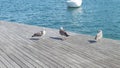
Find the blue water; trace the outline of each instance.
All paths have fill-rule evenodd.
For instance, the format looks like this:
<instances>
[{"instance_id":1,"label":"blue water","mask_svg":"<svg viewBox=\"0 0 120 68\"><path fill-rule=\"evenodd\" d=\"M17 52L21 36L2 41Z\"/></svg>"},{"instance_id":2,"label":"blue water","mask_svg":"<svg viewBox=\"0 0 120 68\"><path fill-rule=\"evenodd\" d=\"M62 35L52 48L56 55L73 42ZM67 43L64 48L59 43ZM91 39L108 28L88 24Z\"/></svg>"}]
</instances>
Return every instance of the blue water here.
<instances>
[{"instance_id":1,"label":"blue water","mask_svg":"<svg viewBox=\"0 0 120 68\"><path fill-rule=\"evenodd\" d=\"M97 30L102 29L104 34L105 39L106 38L110 38L113 39L120 40L120 4L120 0L83 0L83 4L82 4L81 8L67 8L66 1L67 0L0 0L0 20L14 22L23 23L33 25L48 27L53 28L59 29L60 26L63 26L66 30L78 33L86 34L91 35L96 35Z\"/></svg>"}]
</instances>

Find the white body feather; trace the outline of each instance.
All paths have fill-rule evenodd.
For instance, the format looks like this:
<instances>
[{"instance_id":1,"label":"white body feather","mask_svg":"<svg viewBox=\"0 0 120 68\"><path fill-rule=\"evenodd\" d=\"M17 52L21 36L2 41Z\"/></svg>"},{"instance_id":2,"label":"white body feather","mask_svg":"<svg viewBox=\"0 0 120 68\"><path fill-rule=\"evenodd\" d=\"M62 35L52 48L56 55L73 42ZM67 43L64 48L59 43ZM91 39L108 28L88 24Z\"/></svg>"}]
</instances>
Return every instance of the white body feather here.
<instances>
[{"instance_id":1,"label":"white body feather","mask_svg":"<svg viewBox=\"0 0 120 68\"><path fill-rule=\"evenodd\" d=\"M103 36L102 30L100 30L97 34L95 38L95 40L100 40Z\"/></svg>"},{"instance_id":2,"label":"white body feather","mask_svg":"<svg viewBox=\"0 0 120 68\"><path fill-rule=\"evenodd\" d=\"M43 36L47 33L45 32L47 31L43 30Z\"/></svg>"}]
</instances>

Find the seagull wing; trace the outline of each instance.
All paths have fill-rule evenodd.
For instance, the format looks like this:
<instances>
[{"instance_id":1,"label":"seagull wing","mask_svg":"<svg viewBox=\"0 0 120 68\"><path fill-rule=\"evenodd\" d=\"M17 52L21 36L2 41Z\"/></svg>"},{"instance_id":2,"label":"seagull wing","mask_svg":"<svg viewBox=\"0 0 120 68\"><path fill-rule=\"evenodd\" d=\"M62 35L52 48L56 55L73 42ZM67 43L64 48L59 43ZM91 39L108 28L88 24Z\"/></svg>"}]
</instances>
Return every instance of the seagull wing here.
<instances>
[{"instance_id":1,"label":"seagull wing","mask_svg":"<svg viewBox=\"0 0 120 68\"><path fill-rule=\"evenodd\" d=\"M70 35L66 34L68 33L63 30L61 30L59 31L60 35L62 35L68 37Z\"/></svg>"},{"instance_id":2,"label":"seagull wing","mask_svg":"<svg viewBox=\"0 0 120 68\"><path fill-rule=\"evenodd\" d=\"M42 36L42 32L38 32L34 34L33 33L32 37L41 36Z\"/></svg>"},{"instance_id":3,"label":"seagull wing","mask_svg":"<svg viewBox=\"0 0 120 68\"><path fill-rule=\"evenodd\" d=\"M95 40L97 40L97 34L95 37Z\"/></svg>"},{"instance_id":4,"label":"seagull wing","mask_svg":"<svg viewBox=\"0 0 120 68\"><path fill-rule=\"evenodd\" d=\"M101 38L102 38L102 33L99 32L95 37L95 40L97 40Z\"/></svg>"}]
</instances>

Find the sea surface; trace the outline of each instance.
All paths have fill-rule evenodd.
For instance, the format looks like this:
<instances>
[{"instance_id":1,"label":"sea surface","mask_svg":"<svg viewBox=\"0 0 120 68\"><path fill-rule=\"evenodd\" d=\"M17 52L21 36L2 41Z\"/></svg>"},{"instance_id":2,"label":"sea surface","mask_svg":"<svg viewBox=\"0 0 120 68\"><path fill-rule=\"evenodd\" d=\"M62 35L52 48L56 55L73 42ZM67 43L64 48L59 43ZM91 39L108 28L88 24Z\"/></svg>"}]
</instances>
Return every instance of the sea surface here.
<instances>
[{"instance_id":1,"label":"sea surface","mask_svg":"<svg viewBox=\"0 0 120 68\"><path fill-rule=\"evenodd\" d=\"M51 28L60 29L58 28L62 26L66 29L65 30L82 34L92 35L92 36L96 35L98 29L99 30L103 30L104 37L107 38L118 40L120 40L120 0L83 0L82 6L79 8L68 8L66 2L66 0L0 0L0 20L14 22L22 23L32 25L42 26Z\"/></svg>"}]
</instances>

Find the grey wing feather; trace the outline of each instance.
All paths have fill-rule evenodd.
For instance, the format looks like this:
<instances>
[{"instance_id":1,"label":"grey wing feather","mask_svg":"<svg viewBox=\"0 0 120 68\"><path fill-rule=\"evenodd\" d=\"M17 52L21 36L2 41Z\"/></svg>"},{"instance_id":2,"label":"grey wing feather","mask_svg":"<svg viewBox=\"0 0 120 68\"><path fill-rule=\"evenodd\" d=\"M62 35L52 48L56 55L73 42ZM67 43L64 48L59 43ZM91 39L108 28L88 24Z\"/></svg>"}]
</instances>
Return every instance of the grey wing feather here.
<instances>
[{"instance_id":1,"label":"grey wing feather","mask_svg":"<svg viewBox=\"0 0 120 68\"><path fill-rule=\"evenodd\" d=\"M39 32L34 34L33 33L32 37L41 36L42 36L43 33L41 32Z\"/></svg>"},{"instance_id":2,"label":"grey wing feather","mask_svg":"<svg viewBox=\"0 0 120 68\"><path fill-rule=\"evenodd\" d=\"M70 35L66 34L68 33L63 30L60 30L59 33L64 36L68 37Z\"/></svg>"}]
</instances>

